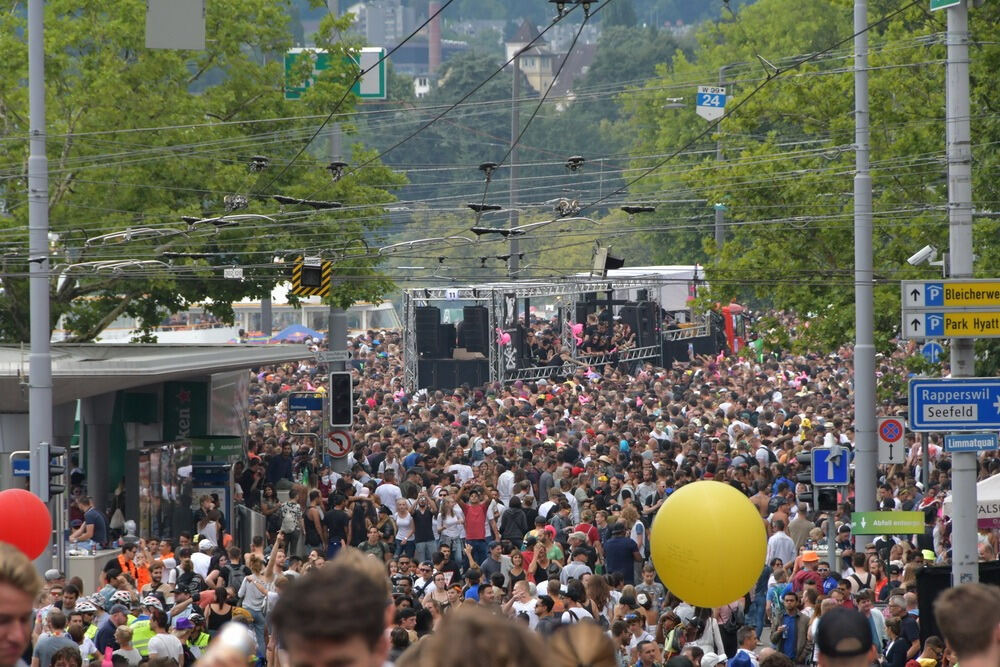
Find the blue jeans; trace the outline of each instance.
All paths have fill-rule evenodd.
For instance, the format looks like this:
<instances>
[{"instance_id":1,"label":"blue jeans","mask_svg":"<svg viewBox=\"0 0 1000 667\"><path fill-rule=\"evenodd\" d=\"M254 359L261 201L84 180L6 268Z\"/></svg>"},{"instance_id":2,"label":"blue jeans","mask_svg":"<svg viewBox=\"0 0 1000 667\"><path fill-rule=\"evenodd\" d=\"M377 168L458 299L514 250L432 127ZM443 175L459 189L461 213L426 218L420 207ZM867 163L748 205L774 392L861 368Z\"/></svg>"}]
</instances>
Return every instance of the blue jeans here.
<instances>
[{"instance_id":1,"label":"blue jeans","mask_svg":"<svg viewBox=\"0 0 1000 667\"><path fill-rule=\"evenodd\" d=\"M267 644L265 631L266 627L266 619L261 611L253 610L248 610L253 620L252 627L257 643L257 652L258 660L262 662L265 660Z\"/></svg>"},{"instance_id":2,"label":"blue jeans","mask_svg":"<svg viewBox=\"0 0 1000 667\"><path fill-rule=\"evenodd\" d=\"M467 542L472 548L472 556L475 563L469 565L477 567L484 561L489 554L487 543L485 539L479 540L467 540Z\"/></svg>"},{"instance_id":3,"label":"blue jeans","mask_svg":"<svg viewBox=\"0 0 1000 667\"><path fill-rule=\"evenodd\" d=\"M326 559L330 560L334 558L343 546L343 540L337 539L339 540L330 540L328 546L327 545Z\"/></svg>"},{"instance_id":4,"label":"blue jeans","mask_svg":"<svg viewBox=\"0 0 1000 667\"><path fill-rule=\"evenodd\" d=\"M395 548L394 557L398 558L400 555L404 554L413 560L415 549L415 544L412 540L408 540L405 544L400 540L394 540Z\"/></svg>"},{"instance_id":5,"label":"blue jeans","mask_svg":"<svg viewBox=\"0 0 1000 667\"><path fill-rule=\"evenodd\" d=\"M757 595L750 605L746 615L746 624L754 628L757 632L758 637L760 637L764 627L765 607L766 596Z\"/></svg>"}]
</instances>

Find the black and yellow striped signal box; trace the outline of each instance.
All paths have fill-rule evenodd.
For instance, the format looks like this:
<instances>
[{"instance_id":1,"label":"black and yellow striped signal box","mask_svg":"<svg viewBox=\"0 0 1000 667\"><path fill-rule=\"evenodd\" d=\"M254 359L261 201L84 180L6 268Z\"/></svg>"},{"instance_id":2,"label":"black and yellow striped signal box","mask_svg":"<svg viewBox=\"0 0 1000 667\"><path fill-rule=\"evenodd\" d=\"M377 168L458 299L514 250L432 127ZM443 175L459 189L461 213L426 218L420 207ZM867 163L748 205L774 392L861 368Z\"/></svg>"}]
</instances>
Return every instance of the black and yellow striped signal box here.
<instances>
[{"instance_id":1,"label":"black and yellow striped signal box","mask_svg":"<svg viewBox=\"0 0 1000 667\"><path fill-rule=\"evenodd\" d=\"M306 257L295 260L292 271L292 286L291 293L298 296L325 296L329 294L331 288L332 268L332 262L324 260L318 257Z\"/></svg>"}]
</instances>

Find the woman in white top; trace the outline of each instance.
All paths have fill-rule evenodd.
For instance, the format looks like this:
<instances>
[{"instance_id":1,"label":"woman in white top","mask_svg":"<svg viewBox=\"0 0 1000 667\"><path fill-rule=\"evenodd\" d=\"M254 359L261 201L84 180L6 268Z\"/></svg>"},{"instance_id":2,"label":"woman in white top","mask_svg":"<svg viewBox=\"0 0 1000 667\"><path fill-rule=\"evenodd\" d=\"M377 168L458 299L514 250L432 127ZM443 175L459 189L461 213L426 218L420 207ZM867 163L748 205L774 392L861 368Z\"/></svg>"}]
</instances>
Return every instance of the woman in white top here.
<instances>
[{"instance_id":1,"label":"woman in white top","mask_svg":"<svg viewBox=\"0 0 1000 667\"><path fill-rule=\"evenodd\" d=\"M213 547L219 546L219 541L222 530L220 521L221 515L218 510L212 509L207 514L198 524L198 534L201 539L208 539L211 543Z\"/></svg>"},{"instance_id":2,"label":"woman in white top","mask_svg":"<svg viewBox=\"0 0 1000 667\"><path fill-rule=\"evenodd\" d=\"M699 636L689 642L699 647L706 653L712 652L722 657L721 663L727 659L724 646L721 635L718 622L711 610L703 608L696 608L695 616L692 622L692 625L699 620L705 624Z\"/></svg>"},{"instance_id":3,"label":"woman in white top","mask_svg":"<svg viewBox=\"0 0 1000 667\"><path fill-rule=\"evenodd\" d=\"M415 551L415 543L413 539L415 529L413 516L410 512L409 502L404 499L399 499L396 503L396 523L395 546L395 557L405 554L412 559Z\"/></svg>"},{"instance_id":4,"label":"woman in white top","mask_svg":"<svg viewBox=\"0 0 1000 667\"><path fill-rule=\"evenodd\" d=\"M447 544L451 546L453 554L460 554L464 552L465 525L464 513L459 505L457 505L451 497L445 497L441 502L437 525L441 544Z\"/></svg>"}]
</instances>

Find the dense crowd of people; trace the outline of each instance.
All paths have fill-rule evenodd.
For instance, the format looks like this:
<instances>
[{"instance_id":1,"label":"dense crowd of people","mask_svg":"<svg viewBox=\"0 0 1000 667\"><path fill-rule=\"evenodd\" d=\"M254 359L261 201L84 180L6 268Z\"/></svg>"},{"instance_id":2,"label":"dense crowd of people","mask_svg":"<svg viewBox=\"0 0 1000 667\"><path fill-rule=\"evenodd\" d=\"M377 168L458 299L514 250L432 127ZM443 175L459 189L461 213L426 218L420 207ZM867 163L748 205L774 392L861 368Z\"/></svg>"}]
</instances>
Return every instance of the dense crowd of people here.
<instances>
[{"instance_id":1,"label":"dense crowd of people","mask_svg":"<svg viewBox=\"0 0 1000 667\"><path fill-rule=\"evenodd\" d=\"M325 392L325 368L313 358L252 371L247 459L236 465L236 500L265 516L266 530L245 553L228 536L227 518L212 496L201 497L189 531L173 539L126 540L93 592L50 571L43 599L35 604L32 667L62 666L57 651L72 644L86 662L162 666L195 662L226 622L239 620L252 630L255 659L277 665L276 646L295 652L286 640L304 620L282 603L289 594L309 598L336 567L360 569L385 583L385 657L402 665L442 664L486 652L500 664L534 664L536 647L548 664L694 667L822 664L824 627L856 629L856 618L841 618L850 609L870 633L858 651L891 667L950 667L956 655L936 634L921 633L917 582L922 568L950 560L950 521L941 506L950 488L950 460L932 434L930 475L923 479L920 442L910 442L907 463L880 469L880 508L922 510L927 528L920 535L882 536L858 550L851 533L852 492L840 498L836 510L824 512L802 501L798 454L830 443L853 447L851 349L828 355L779 353L695 358L667 369L641 364L579 365L555 380L407 392L402 385L401 335L372 331L350 340L356 402L353 449L336 459L323 447L321 415L288 411L290 391ZM654 514L679 487L704 479L737 487L757 508L769 541L756 586L717 609L694 607L665 589L650 559L651 533ZM370 596L342 579L329 579L330 589L325 613L337 619ZM908 348L879 359L879 374L903 374ZM459 635L460 627L525 643L520 649ZM997 559L997 532L982 530L979 543L981 560ZM1000 463L995 452L980 455L981 476L993 475ZM332 640L348 638L356 626L347 624ZM834 522L835 544L826 543L828 522ZM948 634L948 623L938 619L935 632ZM80 512L94 512L86 497Z\"/></svg>"}]
</instances>

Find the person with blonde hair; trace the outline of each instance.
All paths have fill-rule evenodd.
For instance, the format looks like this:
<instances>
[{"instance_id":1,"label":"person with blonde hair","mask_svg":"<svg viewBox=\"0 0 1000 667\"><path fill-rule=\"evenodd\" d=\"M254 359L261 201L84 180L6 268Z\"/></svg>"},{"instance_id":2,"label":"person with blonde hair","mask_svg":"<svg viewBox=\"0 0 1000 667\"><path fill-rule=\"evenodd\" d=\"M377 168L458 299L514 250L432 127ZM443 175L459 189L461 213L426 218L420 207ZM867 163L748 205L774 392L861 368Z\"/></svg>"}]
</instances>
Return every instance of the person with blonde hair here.
<instances>
[{"instance_id":1,"label":"person with blonde hair","mask_svg":"<svg viewBox=\"0 0 1000 667\"><path fill-rule=\"evenodd\" d=\"M616 667L617 660L614 642L600 627L592 623L579 623L562 628L550 636L547 643L548 655L547 667L577 667L582 664L591 667Z\"/></svg>"},{"instance_id":2,"label":"person with blonde hair","mask_svg":"<svg viewBox=\"0 0 1000 667\"><path fill-rule=\"evenodd\" d=\"M0 618L6 619L0 627L0 667L13 667L19 663L23 654L31 641L31 624L34 602L41 592L43 584L40 576L31 561L18 549L10 544L0 543Z\"/></svg>"}]
</instances>

